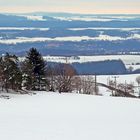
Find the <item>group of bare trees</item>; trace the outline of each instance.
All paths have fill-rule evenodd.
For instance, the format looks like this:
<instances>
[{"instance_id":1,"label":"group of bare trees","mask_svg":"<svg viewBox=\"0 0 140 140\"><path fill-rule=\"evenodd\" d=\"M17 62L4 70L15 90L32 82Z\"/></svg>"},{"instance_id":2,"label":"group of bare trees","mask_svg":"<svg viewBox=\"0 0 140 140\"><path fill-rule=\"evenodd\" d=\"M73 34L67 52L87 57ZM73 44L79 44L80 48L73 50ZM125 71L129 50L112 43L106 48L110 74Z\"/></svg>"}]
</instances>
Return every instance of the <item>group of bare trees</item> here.
<instances>
[{"instance_id":1,"label":"group of bare trees","mask_svg":"<svg viewBox=\"0 0 140 140\"><path fill-rule=\"evenodd\" d=\"M140 95L140 77L139 75L136 79L137 85L138 83L138 87L139 97Z\"/></svg>"},{"instance_id":2,"label":"group of bare trees","mask_svg":"<svg viewBox=\"0 0 140 140\"><path fill-rule=\"evenodd\" d=\"M109 86L110 86L114 88L122 90L121 91L134 93L134 84L133 83L129 83L129 84L125 82L126 83L116 83L116 81L110 80L109 82ZM117 94L117 93L116 92L116 94Z\"/></svg>"},{"instance_id":3,"label":"group of bare trees","mask_svg":"<svg viewBox=\"0 0 140 140\"><path fill-rule=\"evenodd\" d=\"M47 80L49 83L49 90L52 91L58 91L59 93L64 92L74 92L82 94L98 94L99 89L98 88L95 83L95 81L93 77L91 76L78 76L77 72L76 71L71 65L67 64L56 64L58 65L49 66L47 69Z\"/></svg>"},{"instance_id":4,"label":"group of bare trees","mask_svg":"<svg viewBox=\"0 0 140 140\"><path fill-rule=\"evenodd\" d=\"M52 65L52 66L50 65L47 69L47 77L46 75L47 79L50 92L51 91L59 91L59 93L64 92L71 92L73 89L73 82L74 82L73 80L76 75L77 75L76 71L71 65L67 64L58 64L56 65Z\"/></svg>"},{"instance_id":5,"label":"group of bare trees","mask_svg":"<svg viewBox=\"0 0 140 140\"><path fill-rule=\"evenodd\" d=\"M138 76L137 78L136 76L136 81L138 85L134 85L134 82L128 83L125 81L125 83L121 83L116 81L110 80L109 80L108 84L111 88L112 86L112 95L114 96L118 96L116 95L120 96L119 95L121 96L121 93L118 93L117 91L118 90L123 91L123 93L128 93L135 94L135 92L137 92L135 89L139 89L138 90L139 97L140 95L140 76ZM114 89L117 89L116 91Z\"/></svg>"},{"instance_id":6,"label":"group of bare trees","mask_svg":"<svg viewBox=\"0 0 140 140\"><path fill-rule=\"evenodd\" d=\"M82 92L86 94L90 94L88 95L93 94L98 94L99 90L98 86L97 86L95 77L89 76L85 76L81 77L81 82Z\"/></svg>"}]
</instances>

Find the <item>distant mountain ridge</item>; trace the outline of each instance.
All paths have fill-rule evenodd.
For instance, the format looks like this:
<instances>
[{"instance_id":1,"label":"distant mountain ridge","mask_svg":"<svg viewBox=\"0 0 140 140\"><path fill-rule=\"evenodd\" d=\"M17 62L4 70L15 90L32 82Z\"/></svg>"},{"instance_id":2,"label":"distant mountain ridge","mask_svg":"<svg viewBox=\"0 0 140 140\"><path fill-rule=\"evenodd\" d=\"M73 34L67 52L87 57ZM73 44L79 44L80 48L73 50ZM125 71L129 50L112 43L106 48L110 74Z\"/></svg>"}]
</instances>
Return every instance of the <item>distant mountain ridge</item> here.
<instances>
[{"instance_id":1,"label":"distant mountain ridge","mask_svg":"<svg viewBox=\"0 0 140 140\"><path fill-rule=\"evenodd\" d=\"M54 13L38 12L33 13L19 14L0 14L0 53L9 52L18 54L23 55L29 48L34 47L38 48L42 52L46 55L50 54L51 55L85 55L90 54L88 55L101 54L115 54L135 52L140 52L140 15L98 15L84 14L62 13Z\"/></svg>"}]
</instances>

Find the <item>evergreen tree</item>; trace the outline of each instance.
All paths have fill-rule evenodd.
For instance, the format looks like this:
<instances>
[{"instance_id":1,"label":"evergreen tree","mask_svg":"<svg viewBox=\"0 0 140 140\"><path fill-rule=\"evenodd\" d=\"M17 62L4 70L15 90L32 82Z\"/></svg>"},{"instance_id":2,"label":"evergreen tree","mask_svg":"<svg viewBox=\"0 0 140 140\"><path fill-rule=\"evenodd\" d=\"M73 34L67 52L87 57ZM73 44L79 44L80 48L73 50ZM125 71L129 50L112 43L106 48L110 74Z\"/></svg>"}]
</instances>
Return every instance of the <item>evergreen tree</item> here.
<instances>
[{"instance_id":1,"label":"evergreen tree","mask_svg":"<svg viewBox=\"0 0 140 140\"><path fill-rule=\"evenodd\" d=\"M45 87L46 83L45 76L45 63L42 56L37 50L36 48L31 48L27 54L25 61L23 63L22 68L24 75L24 85L26 89L31 90L41 90Z\"/></svg>"},{"instance_id":2,"label":"evergreen tree","mask_svg":"<svg viewBox=\"0 0 140 140\"><path fill-rule=\"evenodd\" d=\"M0 57L0 86L3 92L4 84L4 76L5 78L4 72L4 68L3 59L4 58Z\"/></svg>"},{"instance_id":3,"label":"evergreen tree","mask_svg":"<svg viewBox=\"0 0 140 140\"><path fill-rule=\"evenodd\" d=\"M0 73L1 77L0 78L2 88L3 89L1 90L6 89L7 93L8 91L8 89L12 89L17 91L17 90L21 89L22 79L22 74L20 68L19 69L18 58L14 55L9 55L7 52L6 55L0 58Z\"/></svg>"}]
</instances>

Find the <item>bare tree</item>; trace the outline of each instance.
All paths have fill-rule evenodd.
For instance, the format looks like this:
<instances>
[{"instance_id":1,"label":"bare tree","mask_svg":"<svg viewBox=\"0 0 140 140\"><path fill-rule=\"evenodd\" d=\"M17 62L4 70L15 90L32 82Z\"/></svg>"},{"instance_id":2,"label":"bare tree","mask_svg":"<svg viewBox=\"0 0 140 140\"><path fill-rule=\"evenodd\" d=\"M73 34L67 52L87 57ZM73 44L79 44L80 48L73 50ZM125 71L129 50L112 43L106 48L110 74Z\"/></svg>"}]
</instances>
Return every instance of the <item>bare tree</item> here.
<instances>
[{"instance_id":1,"label":"bare tree","mask_svg":"<svg viewBox=\"0 0 140 140\"><path fill-rule=\"evenodd\" d=\"M73 90L77 92L75 93L82 93L82 80L80 76L74 76L73 80L72 84L73 82Z\"/></svg>"},{"instance_id":2,"label":"bare tree","mask_svg":"<svg viewBox=\"0 0 140 140\"><path fill-rule=\"evenodd\" d=\"M131 65L128 69L129 72L133 72L134 69Z\"/></svg>"},{"instance_id":3,"label":"bare tree","mask_svg":"<svg viewBox=\"0 0 140 140\"><path fill-rule=\"evenodd\" d=\"M56 74L57 76L55 66L51 65L50 64L47 68L46 72L47 80L47 88L48 86L47 90L48 88L50 92L51 91L55 92L56 90L55 79L56 81Z\"/></svg>"},{"instance_id":4,"label":"bare tree","mask_svg":"<svg viewBox=\"0 0 140 140\"><path fill-rule=\"evenodd\" d=\"M140 77L139 75L136 79L136 81L138 84L139 87L140 83Z\"/></svg>"},{"instance_id":5,"label":"bare tree","mask_svg":"<svg viewBox=\"0 0 140 140\"><path fill-rule=\"evenodd\" d=\"M138 84L139 95L140 97L140 77L139 75L136 79L137 84Z\"/></svg>"},{"instance_id":6,"label":"bare tree","mask_svg":"<svg viewBox=\"0 0 140 140\"><path fill-rule=\"evenodd\" d=\"M97 95L99 91L98 87L95 86L95 79L91 76L85 76L80 79L82 79L82 83L81 88L82 86L82 93L84 94L88 94L90 95L93 94L91 95L96 94Z\"/></svg>"},{"instance_id":7,"label":"bare tree","mask_svg":"<svg viewBox=\"0 0 140 140\"><path fill-rule=\"evenodd\" d=\"M56 66L55 69L56 73L55 80L55 84L59 93L64 92L70 92L72 91L73 81L74 76L78 73L76 71L71 65L67 64L60 64Z\"/></svg>"},{"instance_id":8,"label":"bare tree","mask_svg":"<svg viewBox=\"0 0 140 140\"><path fill-rule=\"evenodd\" d=\"M115 82L113 80L109 80L109 83L108 83L110 87L116 88L115 87ZM113 97L114 95L113 89L112 88L112 92L111 90L112 94Z\"/></svg>"},{"instance_id":9,"label":"bare tree","mask_svg":"<svg viewBox=\"0 0 140 140\"><path fill-rule=\"evenodd\" d=\"M131 82L130 84L124 83L126 84L122 83L119 83L117 86L117 88L127 93L127 92L134 93L134 86Z\"/></svg>"}]
</instances>

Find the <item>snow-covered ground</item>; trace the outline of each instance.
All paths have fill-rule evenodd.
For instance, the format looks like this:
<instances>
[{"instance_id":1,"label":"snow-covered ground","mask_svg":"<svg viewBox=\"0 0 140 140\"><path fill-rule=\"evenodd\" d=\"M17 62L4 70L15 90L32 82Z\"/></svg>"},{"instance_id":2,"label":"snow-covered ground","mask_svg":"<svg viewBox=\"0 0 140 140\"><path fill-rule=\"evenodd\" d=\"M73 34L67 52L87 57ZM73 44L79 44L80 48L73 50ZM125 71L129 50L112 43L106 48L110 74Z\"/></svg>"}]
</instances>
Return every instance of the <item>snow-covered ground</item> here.
<instances>
[{"instance_id":1,"label":"snow-covered ground","mask_svg":"<svg viewBox=\"0 0 140 140\"><path fill-rule=\"evenodd\" d=\"M77 57L73 56L69 57L61 56L45 56L43 57L45 61L46 60L48 62L52 62L67 63L65 62L69 63L80 62L78 63L93 62L101 61L110 60L120 60L118 59L122 60L126 67L127 68L129 68L131 65L133 68L133 70L140 69L140 55L98 55L96 56L75 56ZM20 61L24 61L25 58L24 57L20 57L19 59Z\"/></svg>"},{"instance_id":2,"label":"snow-covered ground","mask_svg":"<svg viewBox=\"0 0 140 140\"><path fill-rule=\"evenodd\" d=\"M73 93L68 93L64 94L43 92L37 92L36 91L37 95L27 95L7 94L1 93L1 95L9 95L11 99L6 99L0 98L0 139L3 140L67 140L94 140L92 139L101 140L139 140L140 138L139 132L140 126L140 114L139 110L140 106L140 99L106 97L112 93L107 89L100 86L100 93L105 96L81 95ZM135 80L138 74L133 75L121 75L117 76L117 83L125 83L126 80L128 84L133 82L136 87L137 84ZM109 79L114 79L113 75L107 76L97 76L97 82L105 83L106 84Z\"/></svg>"},{"instance_id":3,"label":"snow-covered ground","mask_svg":"<svg viewBox=\"0 0 140 140\"><path fill-rule=\"evenodd\" d=\"M98 61L111 60L116 60L121 59L125 64L140 63L139 61L140 59L140 55L96 55L98 56L94 55L96 56L79 56L78 55L79 59L74 59L74 57L67 57L67 61L70 63L77 62L81 63L86 62ZM66 62L66 57L60 56L44 56L44 59L48 61L57 62Z\"/></svg>"},{"instance_id":4,"label":"snow-covered ground","mask_svg":"<svg viewBox=\"0 0 140 140\"><path fill-rule=\"evenodd\" d=\"M140 40L140 34L136 34L138 33L134 34L128 37L112 36L100 34L100 35L96 37L82 36L76 36L60 37L51 38L45 37L23 37L25 36L21 37L17 37L13 39L7 39L1 38L0 41L1 44L16 44L25 43L40 42L55 41L65 42L66 40L66 42L69 41L76 42L87 41L91 40L89 41L119 41L132 40L132 39L136 40ZM40 29L43 30L45 29Z\"/></svg>"},{"instance_id":5,"label":"snow-covered ground","mask_svg":"<svg viewBox=\"0 0 140 140\"><path fill-rule=\"evenodd\" d=\"M103 97L85 95L71 94L63 94L42 92L38 92L38 94L33 96L25 95L11 95L14 97L8 100L0 99L0 139L3 140L95 140L139 140L140 138L139 132L140 128L140 100L138 99L123 98Z\"/></svg>"},{"instance_id":6,"label":"snow-covered ground","mask_svg":"<svg viewBox=\"0 0 140 140\"><path fill-rule=\"evenodd\" d=\"M99 55L97 56L78 56L79 59L73 58L75 57L71 57L55 56L44 56L44 59L49 62L56 62L67 63L65 62L69 63L80 62L78 63L91 62L103 61L108 60L120 60L118 59L122 60L126 67L127 68L131 67L134 69L132 70L140 69L140 55Z\"/></svg>"},{"instance_id":7,"label":"snow-covered ground","mask_svg":"<svg viewBox=\"0 0 140 140\"><path fill-rule=\"evenodd\" d=\"M53 18L66 21L100 21L104 22L111 21L128 21L134 19L139 18L139 16L125 16L127 15L123 16L110 16L112 15L106 16L101 16L97 15L99 16L94 15L90 15L88 16L70 16L64 17L66 16L61 16L53 17Z\"/></svg>"},{"instance_id":8,"label":"snow-covered ground","mask_svg":"<svg viewBox=\"0 0 140 140\"><path fill-rule=\"evenodd\" d=\"M2 31L9 30L10 32L10 30L14 31L18 30L18 31L31 30L35 30L44 31L48 31L50 29L48 28L42 28L28 27L0 27L1 32Z\"/></svg>"}]
</instances>

